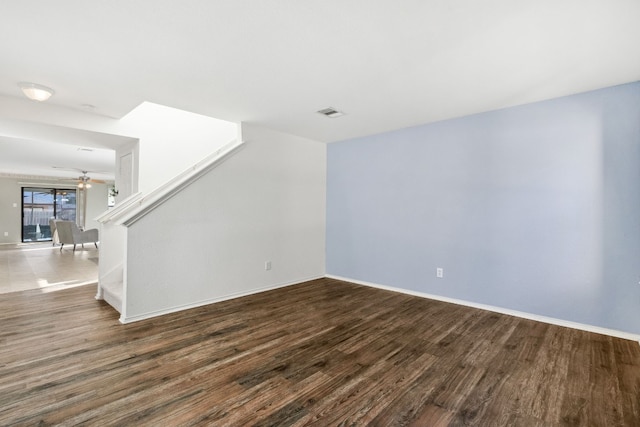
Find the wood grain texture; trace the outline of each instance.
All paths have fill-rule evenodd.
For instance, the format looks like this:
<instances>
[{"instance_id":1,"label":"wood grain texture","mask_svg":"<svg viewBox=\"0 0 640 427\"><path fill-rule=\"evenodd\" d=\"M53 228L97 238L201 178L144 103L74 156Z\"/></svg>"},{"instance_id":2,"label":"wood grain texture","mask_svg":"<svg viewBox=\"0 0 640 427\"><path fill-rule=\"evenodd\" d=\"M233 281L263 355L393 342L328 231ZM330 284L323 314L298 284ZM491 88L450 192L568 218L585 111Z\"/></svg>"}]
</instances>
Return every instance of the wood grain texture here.
<instances>
[{"instance_id":1,"label":"wood grain texture","mask_svg":"<svg viewBox=\"0 0 640 427\"><path fill-rule=\"evenodd\" d=\"M634 342L328 279L322 279L126 325L118 324L118 314L102 302L94 300L94 285L47 293L28 291L0 295L0 425L90 425L183 426L187 425L254 426L628 426L640 426L640 346Z\"/></svg>"}]
</instances>

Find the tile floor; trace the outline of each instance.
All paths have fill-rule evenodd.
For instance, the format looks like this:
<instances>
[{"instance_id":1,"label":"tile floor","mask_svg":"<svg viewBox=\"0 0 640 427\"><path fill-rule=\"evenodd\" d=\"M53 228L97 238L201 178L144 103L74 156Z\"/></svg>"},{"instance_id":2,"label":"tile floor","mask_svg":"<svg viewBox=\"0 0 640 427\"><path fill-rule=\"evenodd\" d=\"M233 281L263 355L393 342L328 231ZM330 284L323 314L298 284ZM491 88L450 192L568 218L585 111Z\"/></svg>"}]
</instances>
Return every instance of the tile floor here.
<instances>
[{"instance_id":1,"label":"tile floor","mask_svg":"<svg viewBox=\"0 0 640 427\"><path fill-rule=\"evenodd\" d=\"M65 247L61 252L59 245L53 247L51 242L32 243L0 245L0 294L33 289L42 289L44 292L92 283L97 283L98 275L98 258L99 250L92 244L86 244L83 249L79 244L74 253L73 246Z\"/></svg>"}]
</instances>

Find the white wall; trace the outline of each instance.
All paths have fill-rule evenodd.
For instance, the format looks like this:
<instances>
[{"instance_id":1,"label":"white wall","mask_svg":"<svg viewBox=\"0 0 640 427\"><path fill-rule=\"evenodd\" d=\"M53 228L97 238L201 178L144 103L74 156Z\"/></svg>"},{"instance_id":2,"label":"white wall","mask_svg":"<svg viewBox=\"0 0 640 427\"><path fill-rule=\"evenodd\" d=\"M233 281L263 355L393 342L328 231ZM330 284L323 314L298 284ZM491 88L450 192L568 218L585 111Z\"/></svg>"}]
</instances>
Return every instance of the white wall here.
<instances>
[{"instance_id":1,"label":"white wall","mask_svg":"<svg viewBox=\"0 0 640 427\"><path fill-rule=\"evenodd\" d=\"M119 124L119 131L139 138L138 156L135 163L138 171L137 191L146 194L168 181L229 142L238 137L238 126L234 123L216 119L148 102L144 102L121 120Z\"/></svg>"},{"instance_id":2,"label":"white wall","mask_svg":"<svg viewBox=\"0 0 640 427\"><path fill-rule=\"evenodd\" d=\"M132 225L128 231L127 266L127 287L123 317L125 321L184 308L308 279L324 275L325 251L326 145L321 143L254 126L243 125L245 146L234 155L151 213ZM272 269L265 272L264 261L272 261Z\"/></svg>"},{"instance_id":3,"label":"white wall","mask_svg":"<svg viewBox=\"0 0 640 427\"><path fill-rule=\"evenodd\" d=\"M93 219L95 218L107 210L108 197L108 186L105 184L101 184L91 183L92 187L87 190L87 204L85 225L85 229L99 228L99 223Z\"/></svg>"},{"instance_id":4,"label":"white wall","mask_svg":"<svg viewBox=\"0 0 640 427\"><path fill-rule=\"evenodd\" d=\"M12 178L0 177L0 244L17 243L21 241L21 188L19 184L20 179ZM6 231L9 236L3 236ZM12 207L15 202L16 207Z\"/></svg>"}]
</instances>

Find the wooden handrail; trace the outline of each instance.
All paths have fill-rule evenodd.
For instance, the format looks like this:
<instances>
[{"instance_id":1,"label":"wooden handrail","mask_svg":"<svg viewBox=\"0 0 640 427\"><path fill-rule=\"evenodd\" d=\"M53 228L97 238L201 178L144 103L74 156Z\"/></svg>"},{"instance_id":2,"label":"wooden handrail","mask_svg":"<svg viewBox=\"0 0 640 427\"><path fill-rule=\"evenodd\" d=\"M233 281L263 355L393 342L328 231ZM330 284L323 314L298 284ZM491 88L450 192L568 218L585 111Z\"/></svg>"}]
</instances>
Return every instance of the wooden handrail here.
<instances>
[{"instance_id":1,"label":"wooden handrail","mask_svg":"<svg viewBox=\"0 0 640 427\"><path fill-rule=\"evenodd\" d=\"M241 148L246 142L234 140L214 152L167 182L153 190L149 194L145 195L138 193L129 197L122 204L127 201L126 206L110 215L109 213L101 215L99 218L105 217L106 220L113 222L117 225L123 225L128 227L168 200L176 194L182 189L198 179Z\"/></svg>"},{"instance_id":2,"label":"wooden handrail","mask_svg":"<svg viewBox=\"0 0 640 427\"><path fill-rule=\"evenodd\" d=\"M129 209L131 205L137 203L143 194L138 192L130 195L123 200L116 204L113 208L108 210L104 212L94 219L96 221L102 223L106 223L112 221L120 216Z\"/></svg>"}]
</instances>

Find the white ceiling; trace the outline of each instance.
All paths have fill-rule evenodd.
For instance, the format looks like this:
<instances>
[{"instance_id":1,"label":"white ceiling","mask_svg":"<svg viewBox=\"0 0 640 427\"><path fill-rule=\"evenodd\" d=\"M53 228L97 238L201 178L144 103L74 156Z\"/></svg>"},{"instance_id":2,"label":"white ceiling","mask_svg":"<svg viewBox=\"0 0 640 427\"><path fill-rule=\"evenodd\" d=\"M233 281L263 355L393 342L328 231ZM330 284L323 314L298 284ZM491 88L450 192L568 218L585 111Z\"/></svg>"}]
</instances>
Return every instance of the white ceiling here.
<instances>
[{"instance_id":1,"label":"white ceiling","mask_svg":"<svg viewBox=\"0 0 640 427\"><path fill-rule=\"evenodd\" d=\"M110 0L23 0L3 3L0 7L0 96L20 97L19 80L51 86L57 93L47 102L80 110L85 103L95 106L94 113L119 118L145 100L226 120L252 122L321 141L331 142L640 80L640 50L640 0L330 0L318 1L282 0ZM329 119L315 112L329 106L346 112L344 117ZM6 147L16 148L13 140L0 140L0 155L5 156Z\"/></svg>"}]
</instances>

